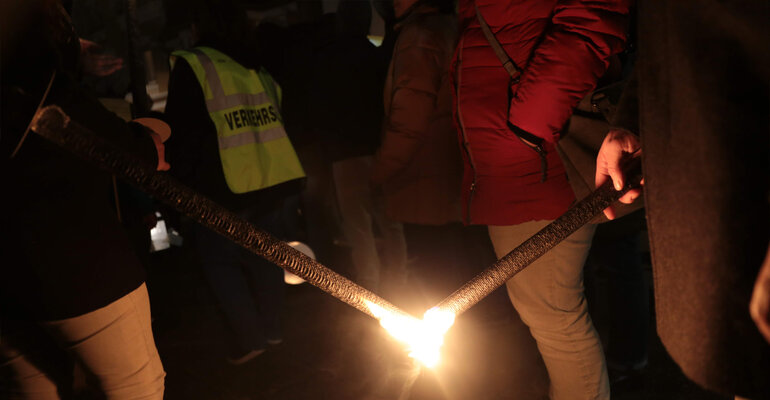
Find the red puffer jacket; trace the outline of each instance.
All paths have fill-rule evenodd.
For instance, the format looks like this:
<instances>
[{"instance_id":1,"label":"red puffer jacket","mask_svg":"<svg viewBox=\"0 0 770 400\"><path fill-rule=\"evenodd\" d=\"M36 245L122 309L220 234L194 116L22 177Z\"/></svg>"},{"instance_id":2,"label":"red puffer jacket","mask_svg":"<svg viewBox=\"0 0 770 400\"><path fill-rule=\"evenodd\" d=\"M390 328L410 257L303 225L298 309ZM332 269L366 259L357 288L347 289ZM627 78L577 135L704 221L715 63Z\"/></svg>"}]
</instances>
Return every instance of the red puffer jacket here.
<instances>
[{"instance_id":1,"label":"red puffer jacket","mask_svg":"<svg viewBox=\"0 0 770 400\"><path fill-rule=\"evenodd\" d=\"M527 0L515 2L499 0L460 0L460 38L453 61L452 72L455 94L454 110L460 141L464 147L463 207L465 223L493 225L511 225L535 220L554 219L563 213L574 200L563 166L554 147L561 129L571 114L573 108L594 86L607 67L609 57L623 49L630 0L561 1L555 0ZM504 49L522 71L519 82L511 84L510 78L483 34L476 16L474 4L478 4L478 8ZM507 122L542 139L547 164L544 182L541 158L536 151L525 145L512 131Z\"/></svg>"}]
</instances>

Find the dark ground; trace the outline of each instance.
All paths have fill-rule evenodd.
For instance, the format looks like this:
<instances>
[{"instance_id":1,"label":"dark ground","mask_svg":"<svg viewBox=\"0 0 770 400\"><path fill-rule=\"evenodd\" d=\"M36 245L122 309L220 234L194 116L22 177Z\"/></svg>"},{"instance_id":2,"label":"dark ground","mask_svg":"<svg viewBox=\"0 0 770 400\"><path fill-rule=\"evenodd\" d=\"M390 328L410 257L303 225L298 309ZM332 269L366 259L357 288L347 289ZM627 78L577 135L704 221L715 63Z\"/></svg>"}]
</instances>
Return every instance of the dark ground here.
<instances>
[{"instance_id":1,"label":"dark ground","mask_svg":"<svg viewBox=\"0 0 770 400\"><path fill-rule=\"evenodd\" d=\"M459 318L447 336L441 365L434 371L422 370L410 391L401 390L416 370L397 344L390 340L375 320L307 284L287 287L284 332L284 342L244 365L235 367L225 362L225 333L217 306L199 272L191 242L183 246L152 254L149 283L153 311L155 339L167 373L166 398L172 400L328 399L333 400L402 399L460 400L473 399L547 399L547 376L532 339L508 302L505 293L501 289ZM625 387L613 387L613 399L722 399L688 381L668 356L653 331L650 340L649 366L644 376ZM341 246L327 265L345 275L350 262L347 250ZM605 310L599 305L593 317L599 331L606 330Z\"/></svg>"}]
</instances>

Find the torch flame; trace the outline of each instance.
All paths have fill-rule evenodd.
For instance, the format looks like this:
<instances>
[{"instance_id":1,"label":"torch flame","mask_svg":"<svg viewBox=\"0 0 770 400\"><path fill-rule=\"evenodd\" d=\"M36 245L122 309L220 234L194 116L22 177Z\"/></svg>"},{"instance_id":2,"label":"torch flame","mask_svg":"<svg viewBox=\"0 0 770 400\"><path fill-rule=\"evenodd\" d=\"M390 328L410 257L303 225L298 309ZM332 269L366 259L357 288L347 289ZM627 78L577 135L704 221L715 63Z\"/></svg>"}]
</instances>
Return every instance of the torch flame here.
<instances>
[{"instance_id":1,"label":"torch flame","mask_svg":"<svg viewBox=\"0 0 770 400\"><path fill-rule=\"evenodd\" d=\"M437 366L440 360L440 350L444 340L444 335L454 323L455 313L435 308L426 311L422 320L406 315L393 313L371 302L365 302L385 330L398 341L405 344L409 352L409 356L416 359L429 368Z\"/></svg>"}]
</instances>

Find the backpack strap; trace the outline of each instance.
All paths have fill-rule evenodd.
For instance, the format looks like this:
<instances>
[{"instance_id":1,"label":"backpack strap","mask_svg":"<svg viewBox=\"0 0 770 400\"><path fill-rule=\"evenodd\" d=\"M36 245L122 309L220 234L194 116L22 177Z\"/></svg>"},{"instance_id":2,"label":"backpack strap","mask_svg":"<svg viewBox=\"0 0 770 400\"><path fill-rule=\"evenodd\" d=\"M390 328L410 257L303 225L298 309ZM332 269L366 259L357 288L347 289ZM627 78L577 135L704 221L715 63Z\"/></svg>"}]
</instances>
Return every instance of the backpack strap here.
<instances>
[{"instance_id":1,"label":"backpack strap","mask_svg":"<svg viewBox=\"0 0 770 400\"><path fill-rule=\"evenodd\" d=\"M521 71L505 51L493 33L480 12L477 5L474 4L476 15L483 33L496 55L510 76L513 82L518 82Z\"/></svg>"},{"instance_id":2,"label":"backpack strap","mask_svg":"<svg viewBox=\"0 0 770 400\"><path fill-rule=\"evenodd\" d=\"M500 62L511 78L511 83L518 83L521 71L504 49L490 28L481 14L477 4L474 4L476 15L483 33ZM547 163L546 154L543 145L544 139L537 136L517 127L508 120L507 124L509 128L526 146L531 148L538 154L541 164L541 182L545 182L547 178Z\"/></svg>"}]
</instances>

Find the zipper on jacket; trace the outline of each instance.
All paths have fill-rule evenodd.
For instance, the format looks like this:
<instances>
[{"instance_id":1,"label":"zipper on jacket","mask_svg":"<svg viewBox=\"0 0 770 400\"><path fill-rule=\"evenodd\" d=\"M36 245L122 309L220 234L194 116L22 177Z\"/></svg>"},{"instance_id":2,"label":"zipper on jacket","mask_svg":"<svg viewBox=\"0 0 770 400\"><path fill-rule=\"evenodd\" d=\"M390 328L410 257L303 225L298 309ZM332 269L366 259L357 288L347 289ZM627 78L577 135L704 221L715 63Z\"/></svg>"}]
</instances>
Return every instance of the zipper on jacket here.
<instances>
[{"instance_id":1,"label":"zipper on jacket","mask_svg":"<svg viewBox=\"0 0 770 400\"><path fill-rule=\"evenodd\" d=\"M469 190L466 211L464 218L467 224L471 224L471 207L476 185L476 171L471 152L468 145L469 144L462 118L460 103L461 69L464 37L461 37L458 45L459 47L458 60L455 69L457 72L456 86L457 110L457 121L463 140L463 147L467 155L471 169L473 178Z\"/></svg>"},{"instance_id":2,"label":"zipper on jacket","mask_svg":"<svg viewBox=\"0 0 770 400\"><path fill-rule=\"evenodd\" d=\"M542 183L547 180L547 169L548 167L546 158L547 154L541 143L539 144L532 144L527 142L527 141L517 134L516 133L516 137L526 146L534 151L539 156L540 160L541 174L541 178L540 182Z\"/></svg>"},{"instance_id":3,"label":"zipper on jacket","mask_svg":"<svg viewBox=\"0 0 770 400\"><path fill-rule=\"evenodd\" d=\"M466 214L467 222L469 225L471 223L470 219L471 215L471 205L473 196L475 191L476 181L475 173L469 189L469 194L467 208Z\"/></svg>"},{"instance_id":4,"label":"zipper on jacket","mask_svg":"<svg viewBox=\"0 0 770 400\"><path fill-rule=\"evenodd\" d=\"M547 177L547 171L548 167L547 162L546 152L543 146L545 140L522 129L510 122L510 119L508 115L506 123L509 129L521 142L523 144L534 151L539 156L541 171L541 183L546 181ZM512 94L509 88L508 96L510 105Z\"/></svg>"}]
</instances>

